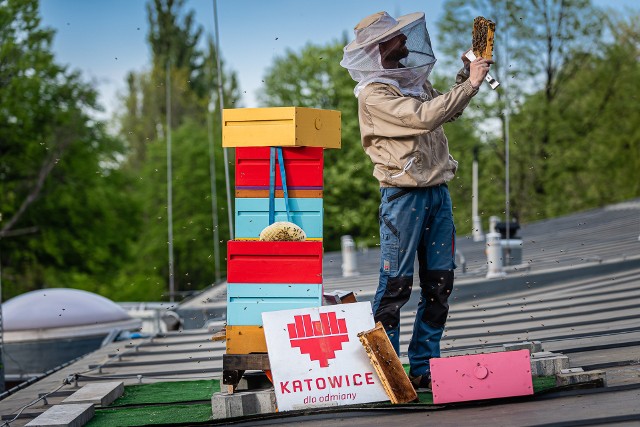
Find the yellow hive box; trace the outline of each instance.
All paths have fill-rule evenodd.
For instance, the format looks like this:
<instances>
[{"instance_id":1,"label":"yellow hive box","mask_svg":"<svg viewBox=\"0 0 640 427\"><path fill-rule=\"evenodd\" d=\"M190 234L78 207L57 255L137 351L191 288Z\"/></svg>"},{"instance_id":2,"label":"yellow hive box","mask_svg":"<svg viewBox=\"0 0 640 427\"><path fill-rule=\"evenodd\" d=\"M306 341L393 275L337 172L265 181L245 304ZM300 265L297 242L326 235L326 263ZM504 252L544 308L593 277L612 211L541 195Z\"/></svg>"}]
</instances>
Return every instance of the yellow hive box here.
<instances>
[{"instance_id":1,"label":"yellow hive box","mask_svg":"<svg viewBox=\"0 0 640 427\"><path fill-rule=\"evenodd\" d=\"M294 146L305 146L331 148L341 148L341 115L340 111L297 107L276 107L274 108L253 108L227 109L223 110L223 147L234 147L277 146L283 147Z\"/></svg>"},{"instance_id":2,"label":"yellow hive box","mask_svg":"<svg viewBox=\"0 0 640 427\"><path fill-rule=\"evenodd\" d=\"M267 353L266 341L263 328L262 326L236 326L226 325L226 354L233 354Z\"/></svg>"}]
</instances>

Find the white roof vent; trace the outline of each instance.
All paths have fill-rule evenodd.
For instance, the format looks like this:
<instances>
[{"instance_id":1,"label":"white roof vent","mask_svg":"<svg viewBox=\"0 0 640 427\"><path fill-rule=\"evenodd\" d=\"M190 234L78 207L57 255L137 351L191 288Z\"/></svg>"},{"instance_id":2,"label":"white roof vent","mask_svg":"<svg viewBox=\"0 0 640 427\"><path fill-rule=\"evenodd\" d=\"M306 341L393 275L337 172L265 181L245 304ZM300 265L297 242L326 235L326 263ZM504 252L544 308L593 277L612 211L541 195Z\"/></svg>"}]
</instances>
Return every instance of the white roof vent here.
<instances>
[{"instance_id":1,"label":"white roof vent","mask_svg":"<svg viewBox=\"0 0 640 427\"><path fill-rule=\"evenodd\" d=\"M15 297L2 304L3 327L6 332L11 331L43 329L102 324L132 319L123 308L108 299L93 293L81 290L68 288L53 288L33 291Z\"/></svg>"}]
</instances>

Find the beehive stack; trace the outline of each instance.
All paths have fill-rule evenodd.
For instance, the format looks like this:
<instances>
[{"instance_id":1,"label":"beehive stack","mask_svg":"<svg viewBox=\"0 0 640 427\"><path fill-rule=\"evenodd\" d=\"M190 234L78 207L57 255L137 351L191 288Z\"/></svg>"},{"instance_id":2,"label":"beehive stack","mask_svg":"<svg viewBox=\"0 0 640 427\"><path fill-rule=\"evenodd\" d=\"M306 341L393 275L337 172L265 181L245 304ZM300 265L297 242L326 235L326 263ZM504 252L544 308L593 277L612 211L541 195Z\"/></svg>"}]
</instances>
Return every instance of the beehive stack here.
<instances>
[{"instance_id":1,"label":"beehive stack","mask_svg":"<svg viewBox=\"0 0 640 427\"><path fill-rule=\"evenodd\" d=\"M226 355L223 359L223 383L232 386L236 385L244 370L263 370L264 362L255 367L255 353L266 353L267 349L262 326L262 312L321 306L323 293L322 279L323 179L323 149L340 147L340 112L292 107L278 108L224 110L223 123L223 146L236 149L235 178L235 240L228 242ZM297 241L260 241L260 233L269 226L270 184L273 171L275 175L274 221L279 222L290 221L302 230L306 239ZM282 147L290 216L287 216L284 189L279 164L271 171L271 147ZM290 234L300 237L300 232ZM283 162L278 155L277 162Z\"/></svg>"}]
</instances>

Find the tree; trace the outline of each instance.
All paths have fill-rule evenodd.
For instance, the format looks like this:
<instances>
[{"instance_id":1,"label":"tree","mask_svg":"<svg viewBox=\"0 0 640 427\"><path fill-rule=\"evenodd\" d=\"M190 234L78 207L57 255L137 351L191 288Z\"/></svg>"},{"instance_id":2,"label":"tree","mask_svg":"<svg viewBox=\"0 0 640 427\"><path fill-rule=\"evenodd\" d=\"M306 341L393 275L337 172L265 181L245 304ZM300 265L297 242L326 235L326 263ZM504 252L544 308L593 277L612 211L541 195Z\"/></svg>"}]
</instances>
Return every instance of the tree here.
<instances>
[{"instance_id":1,"label":"tree","mask_svg":"<svg viewBox=\"0 0 640 427\"><path fill-rule=\"evenodd\" d=\"M207 129L194 122L188 122L172 132L173 144L176 148L173 154L173 190L174 268L176 291L182 294L187 294L214 283L214 245L212 237L211 193L209 183L209 157L207 141ZM168 208L166 198L167 191L166 168L166 148L164 140L149 143L147 159L140 173L139 186L134 188L148 219L134 246L136 255L124 268L115 285L118 299L135 300L151 300L166 299L168 271L167 222ZM222 158L217 156L217 181L223 181ZM224 221L219 224L221 236L228 235L228 226ZM226 218L226 205L220 202L220 218ZM220 140L216 136L216 146L221 146ZM218 242L224 250L224 242Z\"/></svg>"},{"instance_id":2,"label":"tree","mask_svg":"<svg viewBox=\"0 0 640 427\"><path fill-rule=\"evenodd\" d=\"M91 119L87 112L98 109L95 90L81 80L81 76L56 63L50 49L54 31L40 27L37 1L8 0L0 5L0 144L0 181L2 198L0 202L0 250L5 297L34 289L53 286L77 287L95 291L108 285L119 265L127 255L132 228L127 216L134 216L136 207L127 194L118 191L125 178L117 168L117 158L122 155L123 148L119 140L108 136L103 125Z\"/></svg>"},{"instance_id":3,"label":"tree","mask_svg":"<svg viewBox=\"0 0 640 427\"><path fill-rule=\"evenodd\" d=\"M565 68L582 70L571 80L566 82L560 92L548 103L546 89L534 94L523 104L521 113L516 117L515 127L518 132L526 132L528 127L532 127L531 118L539 116L540 108L548 109L549 115L546 126L549 130L548 153L545 185L550 195L538 209L546 216L554 216L636 197L640 194L640 175L638 167L640 163L640 136L636 124L640 118L640 112L635 95L640 88L638 81L640 67L637 60L639 50L640 30L632 17L629 21L611 16L609 27L613 33L613 41L588 55L577 55L566 62ZM563 197L550 197L559 194Z\"/></svg>"},{"instance_id":4,"label":"tree","mask_svg":"<svg viewBox=\"0 0 640 427\"><path fill-rule=\"evenodd\" d=\"M449 58L457 58L460 52L469 48L471 40L471 24L474 17L481 14L496 22L496 65L491 69L500 81L509 85L509 106L517 112L518 105L524 101L527 93L535 92L542 87L544 91L544 97L537 110L529 112L535 115L529 123L531 127L521 134L511 134L513 141L526 149L521 158L516 157L519 153L515 149L513 161L516 191L512 192L511 209L515 217L526 216L542 203L548 192L545 185L548 179L547 168L551 135L550 120L550 104L561 94L563 89L580 71L579 62L568 62L570 58L586 55L597 46L602 29L603 15L591 5L590 0L470 0L450 0L445 3L445 16L439 23L439 40ZM501 123L493 137L489 139L487 148L497 154L497 159L505 160L504 144L506 123L503 114L505 102L502 91L495 92L495 99L486 105L484 118L497 117ZM483 165L483 169L495 169L495 165ZM508 64L501 63L505 57L508 48ZM508 34L508 47L503 43Z\"/></svg>"},{"instance_id":5,"label":"tree","mask_svg":"<svg viewBox=\"0 0 640 427\"><path fill-rule=\"evenodd\" d=\"M128 143L132 155L128 157L129 165L137 171L145 160L147 143L152 140L164 137L163 129L167 118L166 92L167 73L169 73L172 86L171 109L172 127L177 127L188 118L196 117L204 122L203 107L207 105L204 100L209 94L207 89L210 85L206 78L204 55L199 45L203 31L200 26L196 26L193 11L183 12L184 0L150 0L147 4L149 31L147 38L151 48L152 55L150 71L137 74L132 72L127 77L127 92L123 99L125 109L119 119L121 135Z\"/></svg>"},{"instance_id":6,"label":"tree","mask_svg":"<svg viewBox=\"0 0 640 427\"><path fill-rule=\"evenodd\" d=\"M186 293L199 289L214 282L213 234L212 206L217 204L217 215L220 221L217 235L224 241L228 235L223 154L221 143L220 103L219 96L223 97L225 106L232 106L239 102L240 92L236 74L225 69L224 61L220 60L221 70L217 66L219 54L211 37L202 44L202 28L195 26L192 11L183 12L184 1L154 0L147 5L150 27L148 38L152 52L151 70L138 74L131 73L128 78L128 92L123 99L125 113L120 116L121 134L130 144L126 165L140 179L129 184L129 191L142 207L140 218L142 225L133 248L138 256L127 264L116 283L119 299L154 300L167 297L168 265L167 230L167 138L170 131L172 136L172 170L174 278L177 292ZM217 199L215 204L211 201L210 161L214 162ZM171 100L171 122L167 128L166 114L167 82ZM218 241L222 260L226 251L225 243ZM213 157L209 151L209 137L213 137ZM218 72L223 85L219 89ZM167 62L170 70L167 81Z\"/></svg>"}]
</instances>

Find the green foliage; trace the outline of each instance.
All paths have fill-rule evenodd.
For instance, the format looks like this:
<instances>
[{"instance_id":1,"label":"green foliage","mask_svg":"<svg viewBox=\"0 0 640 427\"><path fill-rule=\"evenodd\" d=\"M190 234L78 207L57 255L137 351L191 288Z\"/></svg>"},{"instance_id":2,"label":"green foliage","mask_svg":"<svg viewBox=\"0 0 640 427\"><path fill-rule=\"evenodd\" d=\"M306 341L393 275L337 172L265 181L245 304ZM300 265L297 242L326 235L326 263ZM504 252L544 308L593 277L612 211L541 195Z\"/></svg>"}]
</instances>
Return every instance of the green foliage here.
<instances>
[{"instance_id":1,"label":"green foliage","mask_svg":"<svg viewBox=\"0 0 640 427\"><path fill-rule=\"evenodd\" d=\"M154 59L151 71L138 74L131 73L127 81L129 90L123 99L125 113L120 116L121 140L108 135L102 125L88 118L87 112L97 108L95 91L77 75L56 64L51 53L52 31L40 28L36 1L8 1L0 7L2 27L0 113L1 158L0 173L2 189L1 212L3 285L5 297L45 286L65 286L86 289L116 300L156 300L165 298L168 278L166 156L166 77L165 59L171 58L170 80L174 134L174 260L177 290L186 292L206 286L215 281L209 146L214 146L218 213L223 223L215 237L224 241L229 234L224 189L224 168L218 120L211 122L211 141L206 126L207 118L219 117L218 92L216 71L217 54L210 39L203 50L197 46L202 30L193 27L193 15L177 16L183 2L155 2L156 9L149 8ZM239 98L236 76L223 78L225 101L233 105ZM220 243L219 258L224 269L224 243Z\"/></svg>"},{"instance_id":2,"label":"green foliage","mask_svg":"<svg viewBox=\"0 0 640 427\"><path fill-rule=\"evenodd\" d=\"M169 74L171 107L171 128L177 128L190 119L205 127L207 116L207 105L212 104L214 115L219 115L217 62L218 54L212 40L207 39L204 51L201 46L203 29L195 24L193 11L183 11L185 0L151 0L147 5L148 17L150 29L147 38L151 46L152 57L149 71L137 73L130 72L127 78L127 90L122 100L124 107L118 117L120 128L120 136L125 140L130 151L126 165L137 172L146 160L146 148L151 141L165 139L167 119L167 74ZM237 78L233 72L222 72L223 96L226 105L235 105L240 97ZM223 71L224 62L220 60Z\"/></svg>"},{"instance_id":3,"label":"green foliage","mask_svg":"<svg viewBox=\"0 0 640 427\"><path fill-rule=\"evenodd\" d=\"M189 70L188 79L195 79L189 83L198 96L202 97L206 95L208 87L202 79L202 69L204 65L203 54L198 45L203 32L203 28L195 25L195 15L193 11L181 12L186 0L152 0L147 3L147 14L150 31L147 37L152 52L153 65L163 68L169 60L175 68Z\"/></svg>"},{"instance_id":4,"label":"green foliage","mask_svg":"<svg viewBox=\"0 0 640 427\"><path fill-rule=\"evenodd\" d=\"M496 32L494 50L495 62L490 73L504 83L508 83L511 98L517 101L523 92L529 92L533 86L541 84L553 91L558 90L557 81L559 72L565 64L567 58L597 46L603 29L603 14L593 7L590 0L447 0L444 5L443 17L438 23L438 36L439 48L446 54L442 61L447 67L457 66L459 55L471 47L473 18L482 15L496 23ZM564 69L565 79L576 71L569 67Z\"/></svg>"},{"instance_id":5,"label":"green foliage","mask_svg":"<svg viewBox=\"0 0 640 427\"><path fill-rule=\"evenodd\" d=\"M130 74L118 119L120 136L112 137L88 115L97 108L95 90L77 74L56 63L51 52L52 31L39 26L37 0L7 0L0 3L0 249L4 298L41 287L65 286L86 289L117 300L167 300L168 279L167 210L167 137L170 129L172 140L174 263L177 292L188 293L214 283L216 242L220 244L220 266L224 275L226 241L229 236L221 133L219 91L229 107L240 103L237 75L223 67L218 77L218 53L211 38L201 45L202 29L195 25L192 12L183 12L184 0L151 0L148 4L152 58L149 70ZM523 223L640 196L640 82L640 18L636 15L603 17L587 0L448 0L439 33L442 57L433 79L435 87L446 92L460 63L459 54L470 46L472 17L482 15L497 21L496 64L492 72L508 88L510 105L511 212ZM342 149L325 150L325 250L338 250L341 236L350 233L360 244L377 245L379 192L370 161L361 147L354 82L339 64L347 37L321 46L309 44L298 52L288 51L266 71L264 88L259 98L263 106L297 106L339 110L342 114ZM456 178L450 184L459 236L471 232L471 175L474 150L479 149L480 216L501 214L505 205L504 90L490 91L485 86L459 120L445 125L451 153L460 162ZM172 120L167 130L167 62L169 67ZM501 65L502 39L509 32L509 62ZM210 171L215 169L216 200L212 202ZM218 216L219 230L213 230L213 214ZM228 165L233 177L233 158ZM609 39L600 38L606 29Z\"/></svg>"},{"instance_id":6,"label":"green foliage","mask_svg":"<svg viewBox=\"0 0 640 427\"><path fill-rule=\"evenodd\" d=\"M172 154L173 242L175 291L186 294L211 284L216 280L212 209L216 209L219 225L214 236L218 238L220 275L225 271L224 255L229 234L227 215L223 153L221 145L220 107L218 86L217 51L211 38L206 41L204 51L200 45L202 28L194 25L193 11L183 12L184 1L154 0L147 5L150 27L148 38L152 48L152 69L148 72L132 73L127 77L128 90L123 99L123 113L119 117L121 135L129 147L125 169L138 178L129 184L129 191L142 207L139 217L141 223L133 249L136 254L123 268L115 282L112 297L121 300L152 300L167 299L169 273L167 167L167 61L169 65L171 111ZM226 105L235 105L240 98L237 78L234 73L224 71L224 62L222 66L222 95ZM216 201L212 204L210 145L214 146Z\"/></svg>"},{"instance_id":7,"label":"green foliage","mask_svg":"<svg viewBox=\"0 0 640 427\"><path fill-rule=\"evenodd\" d=\"M528 112L511 121L509 145L512 152L510 158L510 209L512 216L524 220L531 220L541 212L540 205L549 207L547 199L554 196L548 192L547 183L551 173L549 160L555 131L562 128L555 120L552 104L557 104L557 98L573 94L562 94L582 72L581 59L601 45L600 38L603 31L603 14L592 6L590 0L496 0L450 0L445 3L444 17L439 23L439 41L448 58L454 58L470 47L472 21L475 16L482 15L496 22L496 35L494 51L495 64L490 72L504 84L502 88L490 93L486 90L475 98L480 98L478 121L488 132L481 157L480 209L495 215L498 206L504 205L506 119L504 114L507 94L511 110L517 114L522 107ZM536 108L526 104L534 101Z\"/></svg>"},{"instance_id":8,"label":"green foliage","mask_svg":"<svg viewBox=\"0 0 640 427\"><path fill-rule=\"evenodd\" d=\"M546 197L541 197L529 175L520 175L516 185L524 190L515 199L522 206L527 206L522 215L527 219L533 219L539 214L544 217L555 216L636 197L640 194L640 135L637 125L640 115L638 100L640 69L637 59L640 34L639 28L631 19L626 26L624 21L613 22L612 29L627 28L624 32L615 35L615 43L604 47L601 51L588 56L580 55L573 58L567 67L581 70L572 80L565 82L561 91L548 103L544 90L529 97L518 115L514 117L514 134L530 136L538 135L544 127L549 129L547 156L540 180ZM514 147L514 157L522 167L536 167L530 160L536 147L523 138L524 142ZM543 124L543 118L547 109L550 118Z\"/></svg>"},{"instance_id":9,"label":"green foliage","mask_svg":"<svg viewBox=\"0 0 640 427\"><path fill-rule=\"evenodd\" d=\"M0 201L0 239L4 299L40 287L73 287L96 291L107 287L121 263L128 258L128 247L135 221L129 218L136 208L131 198L119 190L127 178L117 168L117 159L124 152L121 142L107 135L102 125L90 119L86 112L96 109L96 92L76 74L55 63L51 50L53 31L40 27L37 1L5 1L0 6L0 83L0 184L2 197Z\"/></svg>"},{"instance_id":10,"label":"green foliage","mask_svg":"<svg viewBox=\"0 0 640 427\"><path fill-rule=\"evenodd\" d=\"M173 203L174 265L176 292L188 293L211 284L215 281L214 272L214 247L207 130L193 122L188 122L172 132L172 173L173 177L172 194ZM136 300L155 300L166 299L168 271L168 243L167 156L165 140L149 143L147 159L131 192L141 199L144 225L141 229L134 245L135 259L131 259L116 282L114 292L119 299ZM218 190L219 202L220 236L228 236L228 226L226 222L226 205L221 185ZM215 138L217 183L224 183L224 176L220 137ZM218 242L224 260L226 243ZM221 267L226 267L223 261Z\"/></svg>"}]
</instances>

